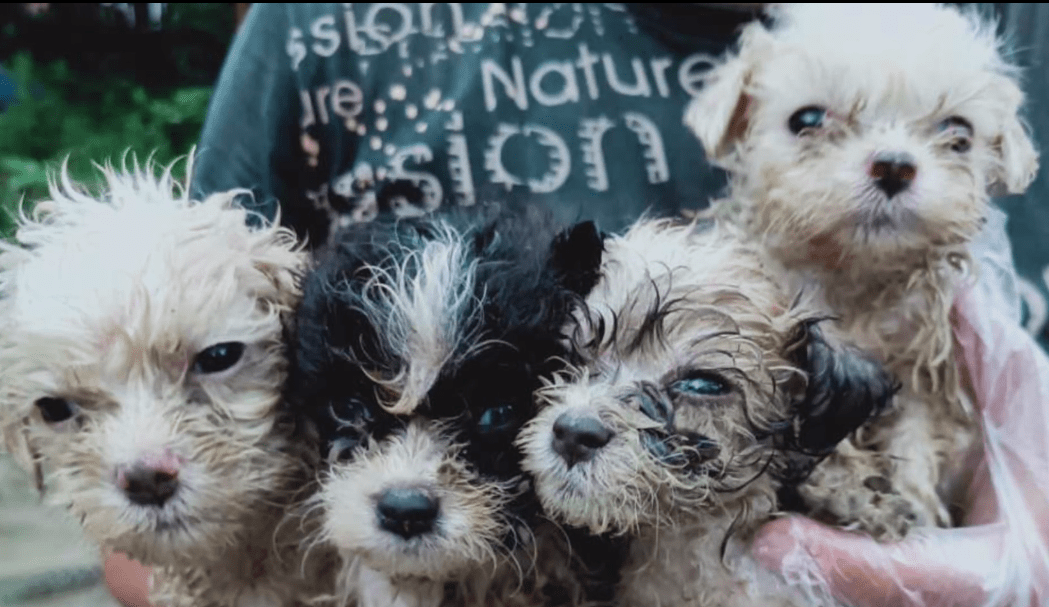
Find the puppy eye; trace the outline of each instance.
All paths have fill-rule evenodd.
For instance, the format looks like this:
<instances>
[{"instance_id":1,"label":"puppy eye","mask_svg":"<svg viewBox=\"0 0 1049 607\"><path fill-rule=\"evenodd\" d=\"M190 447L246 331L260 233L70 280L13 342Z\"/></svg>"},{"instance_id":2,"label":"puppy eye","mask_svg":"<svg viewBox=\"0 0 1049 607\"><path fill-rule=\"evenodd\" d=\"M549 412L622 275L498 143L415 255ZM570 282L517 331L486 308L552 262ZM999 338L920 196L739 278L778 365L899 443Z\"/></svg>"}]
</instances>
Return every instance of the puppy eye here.
<instances>
[{"instance_id":1,"label":"puppy eye","mask_svg":"<svg viewBox=\"0 0 1049 607\"><path fill-rule=\"evenodd\" d=\"M791 115L788 121L788 127L794 135L799 135L804 131L808 129L815 129L819 128L823 125L827 112L825 108L818 106L807 106L799 109Z\"/></svg>"},{"instance_id":2,"label":"puppy eye","mask_svg":"<svg viewBox=\"0 0 1049 607\"><path fill-rule=\"evenodd\" d=\"M198 373L205 374L217 373L228 369L237 363L243 354L246 345L239 342L225 342L208 347L197 354L194 361L193 370Z\"/></svg>"},{"instance_id":3,"label":"puppy eye","mask_svg":"<svg viewBox=\"0 0 1049 607\"><path fill-rule=\"evenodd\" d=\"M58 423L69 419L75 415L75 406L69 400L52 397L44 397L35 401L35 405L39 410L43 419L50 424Z\"/></svg>"},{"instance_id":4,"label":"puppy eye","mask_svg":"<svg viewBox=\"0 0 1049 607\"><path fill-rule=\"evenodd\" d=\"M958 116L952 116L939 123L938 130L950 137L950 148L954 151L960 153L967 152L971 147L971 141L974 134L974 130L970 122L963 118Z\"/></svg>"},{"instance_id":5,"label":"puppy eye","mask_svg":"<svg viewBox=\"0 0 1049 607\"><path fill-rule=\"evenodd\" d=\"M489 408L482 413L477 422L477 429L479 433L487 435L512 430L514 427L516 419L513 406L509 405L501 405L501 406Z\"/></svg>"},{"instance_id":6,"label":"puppy eye","mask_svg":"<svg viewBox=\"0 0 1049 607\"><path fill-rule=\"evenodd\" d=\"M705 396L717 396L727 394L731 389L730 383L712 374L704 373L699 373L677 381L671 384L670 388L674 391L681 393Z\"/></svg>"}]
</instances>

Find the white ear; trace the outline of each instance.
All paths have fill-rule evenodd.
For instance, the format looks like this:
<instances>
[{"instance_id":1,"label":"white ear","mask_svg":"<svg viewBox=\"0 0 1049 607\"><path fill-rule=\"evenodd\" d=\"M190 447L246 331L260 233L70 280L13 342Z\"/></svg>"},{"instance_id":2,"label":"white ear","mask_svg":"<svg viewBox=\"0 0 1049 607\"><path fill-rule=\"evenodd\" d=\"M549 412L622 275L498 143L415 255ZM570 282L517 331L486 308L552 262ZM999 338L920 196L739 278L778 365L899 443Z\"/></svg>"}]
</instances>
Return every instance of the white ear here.
<instances>
[{"instance_id":1,"label":"white ear","mask_svg":"<svg viewBox=\"0 0 1049 607\"><path fill-rule=\"evenodd\" d=\"M1024 192L1037 175L1039 164L1039 155L1026 129L1017 117L1012 117L1008 122L998 142L998 150L1000 165L997 177L997 181L1003 186L1007 193L1014 194L1020 194Z\"/></svg>"},{"instance_id":2,"label":"white ear","mask_svg":"<svg viewBox=\"0 0 1049 607\"><path fill-rule=\"evenodd\" d=\"M699 139L709 159L713 161L723 157L731 143L742 136L746 126L745 122L748 99L744 93L744 87L750 71L748 63L738 55L711 70L706 76L704 86L697 97L693 99L686 110L685 124Z\"/></svg>"},{"instance_id":3,"label":"white ear","mask_svg":"<svg viewBox=\"0 0 1049 607\"><path fill-rule=\"evenodd\" d=\"M1002 104L1010 111L1004 119L1004 124L994 144L999 163L993 174L995 189L1011 194L1022 194L1037 175L1039 164L1039 155L1029 134L1019 117L1019 109L1023 101L1023 91L1011 80L1005 78L997 90L1002 98Z\"/></svg>"}]
</instances>

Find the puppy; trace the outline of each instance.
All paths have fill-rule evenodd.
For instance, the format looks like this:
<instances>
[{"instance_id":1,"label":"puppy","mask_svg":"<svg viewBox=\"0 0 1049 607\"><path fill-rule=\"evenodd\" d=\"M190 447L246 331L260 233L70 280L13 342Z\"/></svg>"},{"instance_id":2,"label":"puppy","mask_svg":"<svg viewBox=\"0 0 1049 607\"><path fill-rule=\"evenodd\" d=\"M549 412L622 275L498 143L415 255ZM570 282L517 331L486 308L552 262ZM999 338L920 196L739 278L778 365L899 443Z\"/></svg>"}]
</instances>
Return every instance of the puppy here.
<instances>
[{"instance_id":1,"label":"puppy","mask_svg":"<svg viewBox=\"0 0 1049 607\"><path fill-rule=\"evenodd\" d=\"M538 393L544 409L523 429L518 440L543 507L553 518L601 534L626 536L630 547L614 603L620 605L718 606L799 604L748 587L747 580L758 574L757 566L739 554L742 542L777 510L776 489L803 476L804 470L887 403L895 388L893 379L878 365L851 348L832 344L817 316L789 300L753 250L729 230L714 226L702 230L670 220L642 220L624 235L607 241L599 280L566 331L573 349L573 367L548 382Z\"/></svg>"},{"instance_id":2,"label":"puppy","mask_svg":"<svg viewBox=\"0 0 1049 607\"><path fill-rule=\"evenodd\" d=\"M531 528L537 506L522 472L513 437L534 412L532 393L562 352L559 337L573 300L592 285L600 255L582 256L599 237L591 223L556 236L553 224L540 213L495 212L495 218L482 212L363 225L344 232L307 280L298 316L293 391L317 430L330 465L317 500L325 522L318 540L338 548L344 559L340 596L364 605L535 605L557 580L534 569L538 543Z\"/></svg>"},{"instance_id":3,"label":"puppy","mask_svg":"<svg viewBox=\"0 0 1049 607\"><path fill-rule=\"evenodd\" d=\"M51 501L67 506L103 549L121 551L155 569L155 604L181 606L290 605L325 585L324 575L297 557L294 524L275 536L285 509L308 480L307 455L295 441L280 397L287 366L281 324L299 298L298 279L306 262L292 234L271 224L249 229L246 211L234 203L235 191L192 203L167 168L161 176L136 164L132 170L104 168L105 190L97 199L63 175L29 218L23 216L15 243L2 245L0 256L0 422L7 447L35 477Z\"/></svg>"},{"instance_id":4,"label":"puppy","mask_svg":"<svg viewBox=\"0 0 1049 607\"><path fill-rule=\"evenodd\" d=\"M898 538L914 525L949 525L968 454L979 447L977 422L959 381L949 314L956 288L967 278L971 264L969 246L990 209L989 190L1021 193L1037 173L1038 157L1018 115L1024 96L1017 82L1017 69L1003 59L993 25L946 5L784 5L771 11L771 25L752 23L743 32L738 49L709 71L705 88L687 111L686 122L700 138L710 158L731 172L730 197L713 205L716 213L735 221L750 237L763 242L770 260L794 283L811 282L852 341L877 354L905 383L892 414L873 423L819 468L801 492L811 509L831 522L853 524L879 538Z\"/></svg>"}]
</instances>

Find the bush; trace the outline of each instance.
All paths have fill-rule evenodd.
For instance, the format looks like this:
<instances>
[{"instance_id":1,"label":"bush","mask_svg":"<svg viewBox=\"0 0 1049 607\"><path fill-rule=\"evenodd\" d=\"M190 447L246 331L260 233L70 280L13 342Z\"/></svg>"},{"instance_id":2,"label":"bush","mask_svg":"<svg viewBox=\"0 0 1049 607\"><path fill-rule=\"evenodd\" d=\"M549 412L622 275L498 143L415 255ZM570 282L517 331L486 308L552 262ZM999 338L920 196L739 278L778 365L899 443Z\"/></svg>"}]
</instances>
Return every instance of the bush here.
<instances>
[{"instance_id":1,"label":"bush","mask_svg":"<svg viewBox=\"0 0 1049 607\"><path fill-rule=\"evenodd\" d=\"M84 17L58 12L46 18L27 19L7 27L0 37L0 50L16 48L24 49L0 60L7 75L16 85L16 100L0 116L0 237L10 236L21 200L31 203L47 194L47 178L67 159L71 178L90 187L99 176L92 163L119 162L128 151L142 158L151 154L157 162L168 163L188 152L198 139L211 93L211 86L232 32L232 11L228 4L170 4L160 32L138 32L103 20L74 29L69 24ZM63 31L81 38L62 47ZM89 44L90 40L106 40L108 45Z\"/></svg>"}]
</instances>

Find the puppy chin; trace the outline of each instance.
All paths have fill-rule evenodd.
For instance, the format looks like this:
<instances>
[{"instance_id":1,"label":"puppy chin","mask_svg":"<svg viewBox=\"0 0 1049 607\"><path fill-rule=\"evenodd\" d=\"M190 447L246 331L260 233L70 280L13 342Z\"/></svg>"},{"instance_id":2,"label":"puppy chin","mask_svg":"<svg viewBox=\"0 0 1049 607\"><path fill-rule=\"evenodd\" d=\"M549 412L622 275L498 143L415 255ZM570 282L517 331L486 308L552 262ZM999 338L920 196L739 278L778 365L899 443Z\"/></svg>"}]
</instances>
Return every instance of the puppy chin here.
<instances>
[{"instance_id":1,"label":"puppy chin","mask_svg":"<svg viewBox=\"0 0 1049 607\"><path fill-rule=\"evenodd\" d=\"M147 563L165 563L212 558L226 547L242 543L248 534L259 534L248 524L259 516L259 504L275 493L280 477L289 470L276 464L281 462L261 459L252 471L239 470L207 471L202 465L187 465L180 470L181 485L173 497L161 506L145 506L132 503L113 483L110 477L84 478L74 484L65 476L54 479L57 495L65 496L65 504L82 522L86 533L101 544ZM248 480L250 487L228 480L238 478Z\"/></svg>"},{"instance_id":2,"label":"puppy chin","mask_svg":"<svg viewBox=\"0 0 1049 607\"><path fill-rule=\"evenodd\" d=\"M611 410L604 410L597 415L607 426L615 431L615 436L590 459L569 466L553 447L555 421L565 412L580 412L588 409L563 405L553 405L546 408L523 429L517 441L524 455L522 468L534 477L536 493L545 512L557 521L598 534L610 533L619 534L634 532L641 526L659 524L661 511L659 482L649 476L660 467L642 446L637 430Z\"/></svg>"},{"instance_id":3,"label":"puppy chin","mask_svg":"<svg viewBox=\"0 0 1049 607\"><path fill-rule=\"evenodd\" d=\"M415 422L404 431L356 453L350 462L336 464L323 484L319 497L325 513L324 533L326 541L337 548L348 563L358 557L369 567L393 578L405 577L444 581L481 567L494 566L509 526L500 513L508 499L508 486L480 481L456 456L458 450L441 436L434 424ZM377 507L382 497L389 490L411 490L420 492L436 502L438 511L431 530L407 538L384 527Z\"/></svg>"},{"instance_id":4,"label":"puppy chin","mask_svg":"<svg viewBox=\"0 0 1049 607\"><path fill-rule=\"evenodd\" d=\"M774 163L760 169L764 179L740 185L750 200L761 201L750 209L754 229L768 237L768 242L788 259L831 261L850 259L863 266L892 264L894 260L922 257L935 248L962 244L972 239L978 231L988 207L972 177L930 166L909 190L890 198L873 186L864 174L841 166L781 165ZM829 175L818 179L813 174Z\"/></svg>"}]
</instances>

